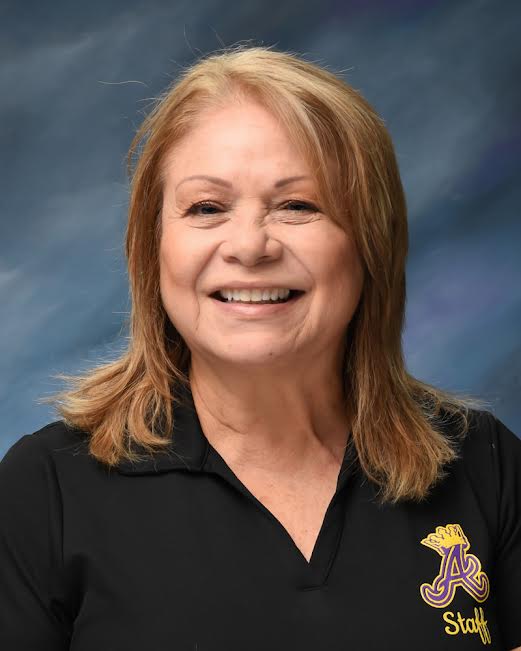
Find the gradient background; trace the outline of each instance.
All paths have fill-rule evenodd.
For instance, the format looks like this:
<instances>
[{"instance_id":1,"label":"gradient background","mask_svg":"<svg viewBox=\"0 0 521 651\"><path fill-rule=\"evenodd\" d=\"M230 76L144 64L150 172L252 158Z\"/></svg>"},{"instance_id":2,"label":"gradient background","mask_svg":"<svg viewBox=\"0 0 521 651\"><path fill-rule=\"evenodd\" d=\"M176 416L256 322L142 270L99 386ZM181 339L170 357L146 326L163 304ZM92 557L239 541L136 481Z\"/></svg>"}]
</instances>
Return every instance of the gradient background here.
<instances>
[{"instance_id":1,"label":"gradient background","mask_svg":"<svg viewBox=\"0 0 521 651\"><path fill-rule=\"evenodd\" d=\"M154 97L201 54L243 41L295 52L340 74L366 97L385 120L394 141L409 206L410 248L407 271L408 295L404 349L409 370L418 377L446 389L464 392L490 400L493 412L511 429L521 436L521 221L520 217L521 107L521 11L518 1L342 0L256 0L234 4L219 0L187 1L35 2L3 2L0 8L0 98L2 191L0 195L0 414L0 458L15 440L57 418L52 407L35 402L62 387L51 375L60 372L75 373L124 347L129 303L123 244L128 188L123 158L136 128Z\"/></svg>"}]
</instances>

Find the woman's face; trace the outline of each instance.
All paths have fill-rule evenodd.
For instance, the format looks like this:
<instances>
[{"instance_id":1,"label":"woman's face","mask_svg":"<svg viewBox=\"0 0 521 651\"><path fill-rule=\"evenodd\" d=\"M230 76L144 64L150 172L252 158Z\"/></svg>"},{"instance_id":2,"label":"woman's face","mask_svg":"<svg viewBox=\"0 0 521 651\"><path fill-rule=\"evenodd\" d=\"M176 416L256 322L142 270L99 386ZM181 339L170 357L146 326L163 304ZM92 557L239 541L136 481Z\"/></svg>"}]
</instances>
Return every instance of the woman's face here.
<instances>
[{"instance_id":1,"label":"woman's face","mask_svg":"<svg viewBox=\"0 0 521 651\"><path fill-rule=\"evenodd\" d=\"M252 102L209 112L167 157L162 216L162 235L160 245L160 288L163 304L170 319L189 347L193 358L198 355L213 364L272 365L293 367L296 360L310 362L325 350L341 350L347 326L359 302L363 281L362 267L352 238L325 214L317 203L315 183L310 171L274 117L258 104ZM247 314L227 309L227 304L209 296L219 288L234 288L241 282L306 291L302 296L269 313ZM189 178L201 174L215 179ZM288 177L304 177L283 183Z\"/></svg>"}]
</instances>

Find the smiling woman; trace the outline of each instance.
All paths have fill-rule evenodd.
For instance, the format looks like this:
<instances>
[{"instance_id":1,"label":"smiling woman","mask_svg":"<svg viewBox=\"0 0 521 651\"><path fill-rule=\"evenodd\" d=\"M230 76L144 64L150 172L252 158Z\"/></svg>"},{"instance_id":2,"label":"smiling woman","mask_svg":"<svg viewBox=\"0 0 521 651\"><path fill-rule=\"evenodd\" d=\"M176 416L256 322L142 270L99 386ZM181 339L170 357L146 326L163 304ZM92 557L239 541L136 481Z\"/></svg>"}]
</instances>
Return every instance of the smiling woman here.
<instances>
[{"instance_id":1,"label":"smiling woman","mask_svg":"<svg viewBox=\"0 0 521 651\"><path fill-rule=\"evenodd\" d=\"M481 644L503 651L521 644L521 441L480 402L432 387L407 373L401 345L405 306L405 268L408 244L406 205L391 138L373 108L341 78L294 55L263 48L238 47L203 58L182 74L146 118L130 148L131 191L126 246L132 305L128 351L85 374L67 378L71 386L53 397L61 418L14 444L0 464L0 648L21 651L108 649L131 651L149 649L344 651L348 649L474 649Z\"/></svg>"}]
</instances>

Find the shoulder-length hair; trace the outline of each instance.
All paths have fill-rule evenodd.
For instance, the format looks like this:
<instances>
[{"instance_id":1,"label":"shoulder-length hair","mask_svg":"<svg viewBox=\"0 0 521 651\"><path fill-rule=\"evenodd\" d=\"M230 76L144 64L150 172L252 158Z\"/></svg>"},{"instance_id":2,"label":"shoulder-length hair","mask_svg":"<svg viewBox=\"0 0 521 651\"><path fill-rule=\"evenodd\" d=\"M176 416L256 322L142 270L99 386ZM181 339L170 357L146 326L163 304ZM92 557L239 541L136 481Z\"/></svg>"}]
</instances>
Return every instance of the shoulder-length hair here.
<instances>
[{"instance_id":1,"label":"shoulder-length hair","mask_svg":"<svg viewBox=\"0 0 521 651\"><path fill-rule=\"evenodd\" d=\"M131 303L128 346L121 356L75 376L60 374L54 376L69 383L69 387L42 401L53 402L66 424L89 432L89 453L109 467L124 459L135 460L134 443L150 454L169 445L181 385L189 386L190 350L167 316L160 297L158 248L161 235L161 212L165 157L190 130L203 110L225 107L242 98L256 99L279 120L315 174L321 209L354 237L364 268L364 285L359 305L346 330L343 366L344 400L351 431L350 439L365 475L378 485L382 501L421 500L446 472L445 466L458 457L457 442L469 429L469 409L482 407L482 401L438 389L411 376L405 368L401 342L406 298L405 266L408 247L406 204L392 141L380 117L360 93L335 74L292 53L277 52L271 48L236 45L206 56L185 70L153 106L132 141L127 160L131 181L126 242ZM449 431L441 425L455 416Z\"/></svg>"}]
</instances>

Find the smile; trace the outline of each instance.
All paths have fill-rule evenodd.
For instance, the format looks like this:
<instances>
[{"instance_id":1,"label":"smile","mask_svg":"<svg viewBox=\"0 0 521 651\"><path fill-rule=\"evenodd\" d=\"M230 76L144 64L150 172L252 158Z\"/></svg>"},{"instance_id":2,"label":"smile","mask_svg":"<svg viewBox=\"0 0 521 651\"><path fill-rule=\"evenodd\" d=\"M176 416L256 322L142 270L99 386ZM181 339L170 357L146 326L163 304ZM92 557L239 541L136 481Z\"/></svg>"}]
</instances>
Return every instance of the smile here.
<instances>
[{"instance_id":1,"label":"smile","mask_svg":"<svg viewBox=\"0 0 521 651\"><path fill-rule=\"evenodd\" d=\"M289 311L296 304L300 301L305 292L300 290L292 290L289 295L288 299L283 301L279 300L275 301L228 301L219 296L218 293L212 294L210 297L218 307L225 313L241 315L254 317L276 315Z\"/></svg>"}]
</instances>

